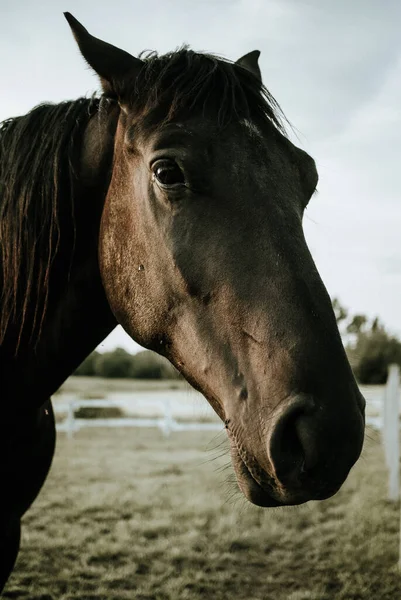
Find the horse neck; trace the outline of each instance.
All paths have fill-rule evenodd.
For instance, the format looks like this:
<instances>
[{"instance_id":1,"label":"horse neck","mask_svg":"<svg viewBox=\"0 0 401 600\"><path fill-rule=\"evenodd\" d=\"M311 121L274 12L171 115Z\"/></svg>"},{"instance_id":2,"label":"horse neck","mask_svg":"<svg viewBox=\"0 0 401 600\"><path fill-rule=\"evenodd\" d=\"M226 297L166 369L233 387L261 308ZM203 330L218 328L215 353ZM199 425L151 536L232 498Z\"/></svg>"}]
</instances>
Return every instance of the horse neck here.
<instances>
[{"instance_id":1,"label":"horse neck","mask_svg":"<svg viewBox=\"0 0 401 600\"><path fill-rule=\"evenodd\" d=\"M49 301L39 338L35 340L25 339L15 354L15 335L6 338L0 349L0 375L3 399L10 398L14 406L40 405L49 398L97 345L110 333L117 323L109 307L101 280L98 262L98 239L101 215L110 177L115 129L119 113L115 111L101 123L95 115L89 122L83 135L77 177L72 194L73 208L70 217L74 223L64 217L60 223L60 251L53 263L49 289ZM73 259L67 266L65 258L71 251L71 240L67 239L63 244L63 232L70 232L73 224L75 232Z\"/></svg>"}]
</instances>

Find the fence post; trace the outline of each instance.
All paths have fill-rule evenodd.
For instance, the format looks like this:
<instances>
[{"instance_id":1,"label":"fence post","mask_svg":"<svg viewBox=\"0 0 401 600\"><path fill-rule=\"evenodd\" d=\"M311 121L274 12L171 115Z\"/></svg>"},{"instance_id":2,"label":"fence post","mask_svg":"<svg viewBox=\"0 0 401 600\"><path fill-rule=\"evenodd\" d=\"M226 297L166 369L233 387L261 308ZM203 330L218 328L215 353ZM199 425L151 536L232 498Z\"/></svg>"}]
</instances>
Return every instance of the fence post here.
<instances>
[{"instance_id":1,"label":"fence post","mask_svg":"<svg viewBox=\"0 0 401 600\"><path fill-rule=\"evenodd\" d=\"M164 408L164 412L163 431L165 437L169 437L170 434L173 428L173 420L172 416L170 400L166 399L163 403Z\"/></svg>"},{"instance_id":2,"label":"fence post","mask_svg":"<svg viewBox=\"0 0 401 600\"><path fill-rule=\"evenodd\" d=\"M384 389L382 411L382 438L384 449L386 467L389 471L391 465L390 462L390 458L391 450L389 444L389 428L392 428L389 424L391 420L391 412L392 406L391 399L389 391L389 382L390 370L389 368L387 381Z\"/></svg>"},{"instance_id":3,"label":"fence post","mask_svg":"<svg viewBox=\"0 0 401 600\"><path fill-rule=\"evenodd\" d=\"M400 375L398 365L390 365L388 378L385 390L383 413L383 438L385 453L387 467L389 471L389 478L388 499L392 501L398 501L400 492L399 469L400 445L399 447L400 424L399 420L400 414L399 406L400 400Z\"/></svg>"}]
</instances>

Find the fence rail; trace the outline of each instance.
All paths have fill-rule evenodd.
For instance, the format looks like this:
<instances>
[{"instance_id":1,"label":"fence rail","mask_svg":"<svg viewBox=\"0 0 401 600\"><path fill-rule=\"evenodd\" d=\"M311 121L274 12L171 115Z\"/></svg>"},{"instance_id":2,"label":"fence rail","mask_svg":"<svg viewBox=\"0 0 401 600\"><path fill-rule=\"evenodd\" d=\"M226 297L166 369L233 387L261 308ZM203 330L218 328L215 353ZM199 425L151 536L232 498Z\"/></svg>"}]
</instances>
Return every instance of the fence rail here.
<instances>
[{"instance_id":1,"label":"fence rail","mask_svg":"<svg viewBox=\"0 0 401 600\"><path fill-rule=\"evenodd\" d=\"M116 402L98 399L90 400L74 399L66 403L54 403L54 410L56 414L66 414L65 420L56 424L57 431L66 433L71 438L75 432L87 427L138 427L157 428L161 430L165 436L169 436L172 432L191 431L221 431L225 426L219 421L203 422L177 420L172 414L170 400L148 400L149 404L158 406L161 410L163 416L157 417L137 417L133 418L129 417L117 418L80 418L75 416L76 411L81 408L120 408Z\"/></svg>"},{"instance_id":2,"label":"fence rail","mask_svg":"<svg viewBox=\"0 0 401 600\"><path fill-rule=\"evenodd\" d=\"M74 415L79 408L120 408L118 403L110 400L100 399L87 400L75 398L68 402L54 402L54 410L56 414L65 414L66 418L61 422L57 422L57 431L64 432L71 436L77 431L83 428L100 427L152 427L159 428L167 436L173 432L194 430L199 431L217 431L222 429L223 425L217 421L203 422L178 420L172 416L171 405L169 399L148 399L146 404L159 407L162 414L158 417L147 417L99 418L81 418ZM366 417L366 424L382 432L386 449L386 461L390 453L395 456L388 446L388 429L393 421L392 417L387 411L391 404L390 413L397 409L390 401L398 394L394 387L396 380L392 379L392 391L389 396L388 388L390 380L387 384L383 401L383 409L380 415ZM392 440L394 440L394 430L393 435Z\"/></svg>"}]
</instances>

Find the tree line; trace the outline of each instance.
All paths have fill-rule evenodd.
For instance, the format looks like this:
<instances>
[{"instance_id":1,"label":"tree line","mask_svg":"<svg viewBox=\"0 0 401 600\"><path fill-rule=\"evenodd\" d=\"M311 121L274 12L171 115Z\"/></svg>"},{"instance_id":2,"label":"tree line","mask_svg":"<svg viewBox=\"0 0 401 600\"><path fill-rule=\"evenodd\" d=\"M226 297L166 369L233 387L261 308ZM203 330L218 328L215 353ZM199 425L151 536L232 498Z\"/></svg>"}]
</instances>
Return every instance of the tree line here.
<instances>
[{"instance_id":1,"label":"tree line","mask_svg":"<svg viewBox=\"0 0 401 600\"><path fill-rule=\"evenodd\" d=\"M95 351L90 354L77 369L74 374L80 376L95 376L107 378L127 378L150 379L178 379L182 377L175 368L163 357L149 350L145 350L133 355L121 348L117 348L109 352L102 353Z\"/></svg>"},{"instance_id":2,"label":"tree line","mask_svg":"<svg viewBox=\"0 0 401 600\"><path fill-rule=\"evenodd\" d=\"M397 337L388 332L377 316L371 319L362 314L351 315L346 308L342 306L338 299L334 299L332 303L338 326L343 339L347 355L355 376L359 383L366 384L383 384L387 381L388 366L393 363L401 366L401 342Z\"/></svg>"},{"instance_id":3,"label":"tree line","mask_svg":"<svg viewBox=\"0 0 401 600\"><path fill-rule=\"evenodd\" d=\"M388 332L378 318L370 319L362 314L350 314L346 308L335 298L332 303L337 322L351 366L358 381L363 384L381 384L386 382L388 366L393 363L401 365L401 341ZM101 353L95 351L86 358L76 371L74 375L85 376L96 376L108 378L172 379L178 379L182 376L165 358L149 350L145 350L133 355L120 347L110 352Z\"/></svg>"}]
</instances>

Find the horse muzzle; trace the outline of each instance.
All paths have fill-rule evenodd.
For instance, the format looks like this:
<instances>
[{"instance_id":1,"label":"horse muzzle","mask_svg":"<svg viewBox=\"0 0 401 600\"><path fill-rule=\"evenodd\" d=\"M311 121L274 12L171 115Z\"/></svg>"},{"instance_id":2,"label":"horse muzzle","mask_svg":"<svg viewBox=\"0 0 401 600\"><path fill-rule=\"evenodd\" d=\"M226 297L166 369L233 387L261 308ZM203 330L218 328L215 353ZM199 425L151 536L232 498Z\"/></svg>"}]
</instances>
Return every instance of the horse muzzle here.
<instances>
[{"instance_id":1,"label":"horse muzzle","mask_svg":"<svg viewBox=\"0 0 401 600\"><path fill-rule=\"evenodd\" d=\"M254 447L256 440L260 440L262 436L256 435L254 430L250 436L244 427L236 427L235 422L229 424L227 428L231 446L231 456L239 487L249 501L256 505L266 507L273 506L296 505L312 500L322 500L330 497L338 491L347 477L351 468L358 458L362 449L364 432L364 416L360 401L355 404L355 410L344 420L341 429L341 419L330 420L326 412L308 395L300 394L290 400L278 415L269 418L269 429L267 433L267 442L262 449Z\"/></svg>"}]
</instances>

